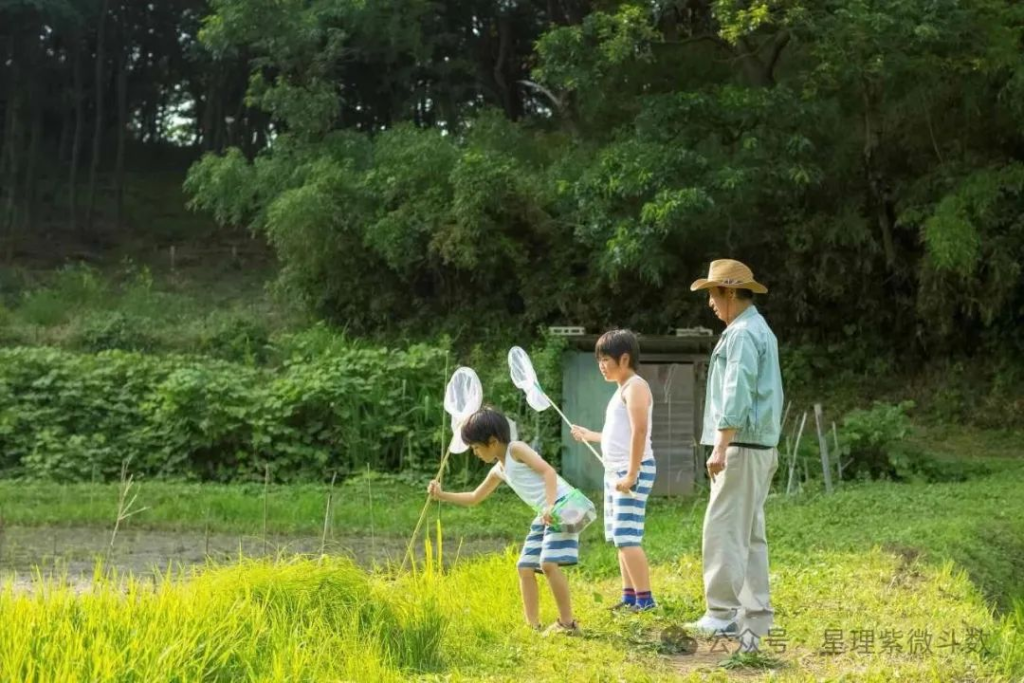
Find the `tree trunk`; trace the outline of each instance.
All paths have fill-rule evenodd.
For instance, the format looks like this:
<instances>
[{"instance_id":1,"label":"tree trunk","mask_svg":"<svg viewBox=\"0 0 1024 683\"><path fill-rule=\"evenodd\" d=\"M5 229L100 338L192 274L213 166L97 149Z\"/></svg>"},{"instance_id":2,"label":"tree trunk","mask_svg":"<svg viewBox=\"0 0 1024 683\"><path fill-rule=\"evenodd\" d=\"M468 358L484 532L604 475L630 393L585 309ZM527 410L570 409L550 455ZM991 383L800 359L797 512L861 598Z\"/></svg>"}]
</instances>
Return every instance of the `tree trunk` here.
<instances>
[{"instance_id":1,"label":"tree trunk","mask_svg":"<svg viewBox=\"0 0 1024 683\"><path fill-rule=\"evenodd\" d=\"M225 147L224 95L222 86L215 89L213 100L210 105L213 107L213 149L218 153L223 151Z\"/></svg>"},{"instance_id":2,"label":"tree trunk","mask_svg":"<svg viewBox=\"0 0 1024 683\"><path fill-rule=\"evenodd\" d=\"M515 80L510 84L506 74L506 69L513 46L514 38L511 17L503 13L497 17L499 41L498 54L493 70L493 75L506 116L511 120L517 120L521 115L518 104L518 99L515 88Z\"/></svg>"},{"instance_id":3,"label":"tree trunk","mask_svg":"<svg viewBox=\"0 0 1024 683\"><path fill-rule=\"evenodd\" d=\"M95 66L95 122L89 183L89 195L86 218L86 229L92 231L96 199L96 188L102 150L102 136L104 120L104 69L107 16L109 9L109 0L103 0L98 27Z\"/></svg>"},{"instance_id":4,"label":"tree trunk","mask_svg":"<svg viewBox=\"0 0 1024 683\"><path fill-rule=\"evenodd\" d=\"M10 140L11 111L8 98L7 105L4 109L5 112L3 121L0 125L0 180L3 176L4 166L4 161L6 157L6 147ZM13 38L8 38L3 42L8 47L2 52L5 56L5 61L13 65ZM0 197L4 186L0 185ZM15 92L12 86L11 93Z\"/></svg>"},{"instance_id":5,"label":"tree trunk","mask_svg":"<svg viewBox=\"0 0 1024 683\"><path fill-rule=\"evenodd\" d=\"M124 162L126 138L128 123L127 90L127 74L128 62L126 53L122 53L119 63L117 86L118 112L118 134L116 164L115 174L116 178L116 192L115 225L118 230L123 229L124 179Z\"/></svg>"},{"instance_id":6,"label":"tree trunk","mask_svg":"<svg viewBox=\"0 0 1024 683\"><path fill-rule=\"evenodd\" d=\"M256 117L256 129L255 140L253 144L254 149L249 158L254 158L257 153L266 147L268 140L268 127L269 123L266 116L256 108L251 110L253 116Z\"/></svg>"},{"instance_id":7,"label":"tree trunk","mask_svg":"<svg viewBox=\"0 0 1024 683\"><path fill-rule=\"evenodd\" d=\"M75 108L75 124L71 152L68 199L69 219L69 227L72 232L78 231L77 216L77 198L78 170L80 163L80 154L82 142L84 122L84 92L82 68L82 42L80 36L75 36L74 41L73 72Z\"/></svg>"},{"instance_id":8,"label":"tree trunk","mask_svg":"<svg viewBox=\"0 0 1024 683\"><path fill-rule=\"evenodd\" d=\"M42 106L37 106L32 117L32 125L28 150L27 165L24 182L25 191L22 215L23 219L22 223L25 234L35 230L39 227L35 225L37 202L37 183L39 148L42 135L42 117L41 112Z\"/></svg>"},{"instance_id":9,"label":"tree trunk","mask_svg":"<svg viewBox=\"0 0 1024 683\"><path fill-rule=\"evenodd\" d=\"M740 55L740 63L751 85L766 88L774 87L776 83L775 70L783 52L790 41L791 35L788 30L783 30L759 45L752 39L746 36L739 41L744 50Z\"/></svg>"},{"instance_id":10,"label":"tree trunk","mask_svg":"<svg viewBox=\"0 0 1024 683\"><path fill-rule=\"evenodd\" d=\"M202 126L203 134L202 145L202 149L207 152L214 151L214 106L215 90L213 78L213 69L206 71L206 77L208 80L205 99L203 103Z\"/></svg>"},{"instance_id":11,"label":"tree trunk","mask_svg":"<svg viewBox=\"0 0 1024 683\"><path fill-rule=\"evenodd\" d=\"M4 172L0 176L4 178L3 209L0 215L0 242L2 242L5 260L11 262L13 255L13 234L16 221L16 199L18 192L21 158L23 90L21 83L21 61L16 58L15 40L12 38L9 44L9 61L11 69L10 94L7 103L7 115L5 123L5 143L0 166Z\"/></svg>"},{"instance_id":12,"label":"tree trunk","mask_svg":"<svg viewBox=\"0 0 1024 683\"><path fill-rule=\"evenodd\" d=\"M660 22L661 29L666 41L671 42L677 42L679 39L679 18L677 11L674 7L668 7L660 18Z\"/></svg>"},{"instance_id":13,"label":"tree trunk","mask_svg":"<svg viewBox=\"0 0 1024 683\"><path fill-rule=\"evenodd\" d=\"M561 20L562 16L558 4L555 0L546 0L546 9L548 21L552 24L562 24Z\"/></svg>"},{"instance_id":14,"label":"tree trunk","mask_svg":"<svg viewBox=\"0 0 1024 683\"><path fill-rule=\"evenodd\" d=\"M57 160L59 165L69 161L70 154L71 134L73 127L73 115L70 107L67 106L68 102L67 98L62 98L62 109L63 111L61 129L57 150Z\"/></svg>"},{"instance_id":15,"label":"tree trunk","mask_svg":"<svg viewBox=\"0 0 1024 683\"><path fill-rule=\"evenodd\" d=\"M21 167L21 142L23 138L22 123L22 104L20 94L8 104L12 108L11 133L11 138L6 147L6 180L4 184L6 191L2 216L4 255L7 262L12 261L14 231L17 220L17 200Z\"/></svg>"},{"instance_id":16,"label":"tree trunk","mask_svg":"<svg viewBox=\"0 0 1024 683\"><path fill-rule=\"evenodd\" d=\"M242 147L244 142L244 138L240 132L244 130L244 123L243 119L245 111L245 102L244 97L238 100L238 104L234 116L234 121L228 128L227 146L232 147Z\"/></svg>"},{"instance_id":17,"label":"tree trunk","mask_svg":"<svg viewBox=\"0 0 1024 683\"><path fill-rule=\"evenodd\" d=\"M591 10L590 4L589 0L561 0L562 11L569 24L577 25L582 23Z\"/></svg>"},{"instance_id":18,"label":"tree trunk","mask_svg":"<svg viewBox=\"0 0 1024 683\"><path fill-rule=\"evenodd\" d=\"M891 271L895 269L896 259L893 235L894 211L887 183L877 163L876 153L880 146L882 134L880 127L878 111L880 96L877 85L865 82L863 91L864 111L864 141L862 150L866 179L870 193L870 201L873 206L881 235L887 270Z\"/></svg>"},{"instance_id":19,"label":"tree trunk","mask_svg":"<svg viewBox=\"0 0 1024 683\"><path fill-rule=\"evenodd\" d=\"M15 48L13 36L7 40L6 61L11 65L11 79L9 93L6 102L5 113L2 130L0 130L0 179L5 178L9 148L14 142L13 130L14 122L14 109L13 105L18 95L16 73L18 67L14 59ZM2 198L4 185L0 185L0 198Z\"/></svg>"}]
</instances>

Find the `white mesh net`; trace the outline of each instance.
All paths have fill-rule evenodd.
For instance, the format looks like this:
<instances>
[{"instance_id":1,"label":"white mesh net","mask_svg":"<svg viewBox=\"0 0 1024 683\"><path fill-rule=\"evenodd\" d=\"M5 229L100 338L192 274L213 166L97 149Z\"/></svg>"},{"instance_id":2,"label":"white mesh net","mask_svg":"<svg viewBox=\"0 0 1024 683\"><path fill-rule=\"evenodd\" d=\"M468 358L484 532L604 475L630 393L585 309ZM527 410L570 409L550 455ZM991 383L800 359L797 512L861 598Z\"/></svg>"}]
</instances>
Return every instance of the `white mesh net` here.
<instances>
[{"instance_id":1,"label":"white mesh net","mask_svg":"<svg viewBox=\"0 0 1024 683\"><path fill-rule=\"evenodd\" d=\"M527 401L532 408L537 411L542 411L551 406L550 401L542 389L528 354L520 347L516 346L511 348L508 355L508 361L511 378L515 386L525 392Z\"/></svg>"},{"instance_id":2,"label":"white mesh net","mask_svg":"<svg viewBox=\"0 0 1024 683\"><path fill-rule=\"evenodd\" d=\"M447 385L444 403L444 409L451 417L451 426L453 434L449 449L453 453L463 453L468 449L468 445L464 443L461 437L461 427L470 416L481 408L483 400L483 394L482 385L479 378L473 369L466 367L460 367L455 372Z\"/></svg>"}]
</instances>

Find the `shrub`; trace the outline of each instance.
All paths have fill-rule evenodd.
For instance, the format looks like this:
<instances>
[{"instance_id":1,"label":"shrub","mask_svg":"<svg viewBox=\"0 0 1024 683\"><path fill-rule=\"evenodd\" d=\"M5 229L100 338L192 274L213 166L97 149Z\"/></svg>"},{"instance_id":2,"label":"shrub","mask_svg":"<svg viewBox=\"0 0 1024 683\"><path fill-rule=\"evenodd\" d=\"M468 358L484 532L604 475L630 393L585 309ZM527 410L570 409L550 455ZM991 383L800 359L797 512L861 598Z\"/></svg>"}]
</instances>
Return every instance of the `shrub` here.
<instances>
[{"instance_id":1,"label":"shrub","mask_svg":"<svg viewBox=\"0 0 1024 683\"><path fill-rule=\"evenodd\" d=\"M87 316L72 338L72 345L82 350L95 352L116 349L128 351L144 351L153 349L154 341L140 320L119 311L103 312Z\"/></svg>"},{"instance_id":2,"label":"shrub","mask_svg":"<svg viewBox=\"0 0 1024 683\"><path fill-rule=\"evenodd\" d=\"M219 317L212 320L211 328L200 340L200 351L216 358L245 363L251 365L264 363L267 359L270 342L270 331L263 322L252 317L239 314L235 314L225 317Z\"/></svg>"},{"instance_id":3,"label":"shrub","mask_svg":"<svg viewBox=\"0 0 1024 683\"><path fill-rule=\"evenodd\" d=\"M0 471L69 481L116 478L122 461L130 460L135 473L223 481L262 478L266 466L275 480L315 479L362 472L368 467L381 472L434 472L439 458L445 367L450 374L458 364L446 341L434 345L418 344L402 349L353 344L338 336L330 346L318 342L318 353L305 353L302 340L289 342L291 352L277 368L260 368L221 360L179 355L156 356L118 350L87 354L44 348L0 349ZM486 400L511 404L519 393L500 386L496 376L501 365L484 374ZM476 477L481 467L470 458L452 458L453 468ZM553 346L536 354L539 369L558 355ZM556 442L557 427L551 427L543 439L548 443ZM444 444L450 437L448 418L444 418ZM557 386L558 376L551 376L548 385Z\"/></svg>"},{"instance_id":4,"label":"shrub","mask_svg":"<svg viewBox=\"0 0 1024 683\"><path fill-rule=\"evenodd\" d=\"M907 439L912 429L908 412L915 406L911 400L897 404L876 403L870 410L854 410L845 416L841 433L841 443L837 456L842 458L844 463L844 474L852 478L889 479L900 481L915 479L923 479L927 481L958 481L966 479L968 475L985 468L960 462L946 462L938 460L909 443Z\"/></svg>"},{"instance_id":5,"label":"shrub","mask_svg":"<svg viewBox=\"0 0 1024 683\"><path fill-rule=\"evenodd\" d=\"M86 266L69 266L59 270L49 286L32 290L25 293L18 311L21 318L29 323L42 326L53 326L66 322L73 312L87 306L99 306L107 300L108 286L105 280L93 269Z\"/></svg>"}]
</instances>

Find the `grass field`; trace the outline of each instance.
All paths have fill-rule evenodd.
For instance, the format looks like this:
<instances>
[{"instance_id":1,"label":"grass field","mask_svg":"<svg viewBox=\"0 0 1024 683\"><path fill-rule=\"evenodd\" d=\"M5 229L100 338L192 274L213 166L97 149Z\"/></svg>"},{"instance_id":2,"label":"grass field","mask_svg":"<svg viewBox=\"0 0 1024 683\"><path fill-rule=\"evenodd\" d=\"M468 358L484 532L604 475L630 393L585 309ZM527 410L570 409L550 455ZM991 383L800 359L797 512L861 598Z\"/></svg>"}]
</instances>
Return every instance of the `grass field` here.
<instances>
[{"instance_id":1,"label":"grass field","mask_svg":"<svg viewBox=\"0 0 1024 683\"><path fill-rule=\"evenodd\" d=\"M649 615L614 617L605 609L617 596L615 555L592 528L584 534L580 566L570 572L575 602L586 633L581 639L543 639L522 625L512 546L508 552L456 557L461 540L487 538L517 544L531 515L512 495L498 494L477 509L433 508L430 513L431 563L400 575L393 566L367 571L342 558L284 557L209 568L194 576L125 584L101 579L82 594L57 585L25 593L10 583L0 597L0 681L330 680L653 681L683 680L1024 681L1024 461L1015 456L1015 439L979 432L970 438L942 435L951 450L975 446L991 472L960 484L849 484L833 495L773 496L767 505L776 624L781 630L754 659L732 655L726 643L701 642L693 655L671 637L673 626L702 614L700 529L705 498L655 501L650 509L647 542L660 609ZM263 528L264 487L141 482L138 504L149 508L130 521L130 529L207 529L259 535ZM387 478L362 477L334 488L333 532L398 541L408 536L424 500L422 488ZM3 522L9 526L83 525L110 526L116 507L116 486L1 482ZM323 486L270 487L266 499L268 532L313 535L322 533L327 488ZM542 616L553 621L554 607L545 596Z\"/></svg>"}]
</instances>

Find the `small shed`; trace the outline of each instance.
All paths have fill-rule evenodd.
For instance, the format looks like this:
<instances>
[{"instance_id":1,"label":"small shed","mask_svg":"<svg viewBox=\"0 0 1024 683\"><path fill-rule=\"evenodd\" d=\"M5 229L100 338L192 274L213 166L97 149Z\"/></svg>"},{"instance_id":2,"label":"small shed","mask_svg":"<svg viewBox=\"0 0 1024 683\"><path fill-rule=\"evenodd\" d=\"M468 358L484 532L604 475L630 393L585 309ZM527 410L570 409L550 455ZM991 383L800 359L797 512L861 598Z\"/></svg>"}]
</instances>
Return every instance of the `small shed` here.
<instances>
[{"instance_id":1,"label":"small shed","mask_svg":"<svg viewBox=\"0 0 1024 683\"><path fill-rule=\"evenodd\" d=\"M696 447L702 422L707 363L717 338L709 336L689 337L639 335L641 365L638 373L650 384L654 399L652 434L652 445L658 470L652 495L669 496L690 494L693 490L695 481L704 477L703 462L696 462L701 455ZM563 357L562 404L567 417L575 423L598 431L602 427L606 407L616 388L616 384L605 381L598 369L594 353L597 335L578 334L566 337L569 343ZM585 490L600 490L603 485L603 467L586 447L573 439L567 425L562 424L562 474L570 483Z\"/></svg>"}]
</instances>

